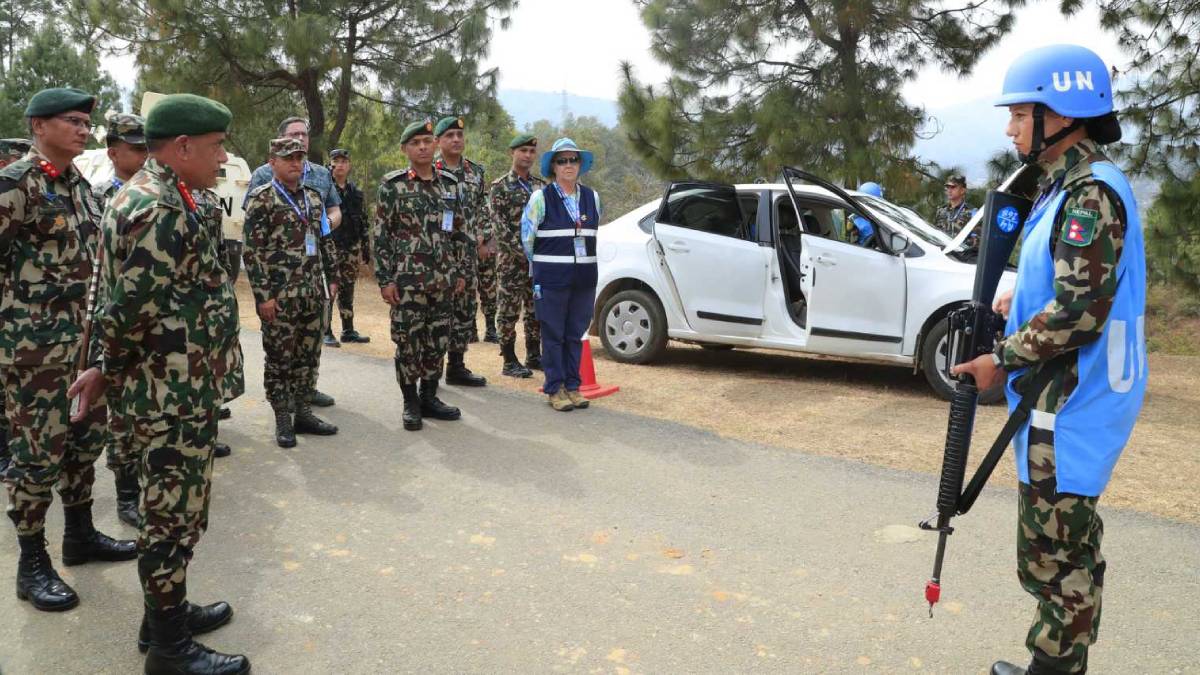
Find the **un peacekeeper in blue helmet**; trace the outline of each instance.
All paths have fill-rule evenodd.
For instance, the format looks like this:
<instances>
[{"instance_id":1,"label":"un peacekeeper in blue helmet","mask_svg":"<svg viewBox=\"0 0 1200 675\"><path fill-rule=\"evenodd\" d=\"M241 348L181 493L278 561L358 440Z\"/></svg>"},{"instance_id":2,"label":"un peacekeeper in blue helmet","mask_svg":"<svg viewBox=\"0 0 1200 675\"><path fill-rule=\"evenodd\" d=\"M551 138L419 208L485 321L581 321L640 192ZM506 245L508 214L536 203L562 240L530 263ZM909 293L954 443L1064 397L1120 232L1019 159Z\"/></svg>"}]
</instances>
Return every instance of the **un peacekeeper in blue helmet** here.
<instances>
[{"instance_id":1,"label":"un peacekeeper in blue helmet","mask_svg":"<svg viewBox=\"0 0 1200 675\"><path fill-rule=\"evenodd\" d=\"M1015 289L997 297L994 309L1008 319L1005 334L993 353L955 367L953 372L971 374L981 390L1003 381L1011 410L1033 377L1050 369L1049 385L1038 395L1032 414L1013 439L1019 482L1017 556L1020 584L1037 602L1036 616L1025 640L1032 657L1028 670L1004 661L993 664L992 675L1086 673L1089 649L1097 638L1106 563L1101 551L1103 524L1096 505L1128 440L1143 403L1147 379L1144 330L1146 272L1142 233L1136 201L1125 175L1106 157L1101 146L1120 139L1108 67L1096 53L1079 45L1056 45L1033 50L1019 57L1008 70L998 104L1011 112L1006 132L1024 162L1036 165L1042 172L1031 213L1025 220Z\"/></svg>"},{"instance_id":2,"label":"un peacekeeper in blue helmet","mask_svg":"<svg viewBox=\"0 0 1200 675\"><path fill-rule=\"evenodd\" d=\"M861 246L869 246L873 243L875 235L875 230L873 225L865 218L856 214L852 219L856 234L851 239L852 243L856 243ZM884 198L884 188L879 184L875 182L864 182L858 188L858 192L882 199Z\"/></svg>"}]
</instances>

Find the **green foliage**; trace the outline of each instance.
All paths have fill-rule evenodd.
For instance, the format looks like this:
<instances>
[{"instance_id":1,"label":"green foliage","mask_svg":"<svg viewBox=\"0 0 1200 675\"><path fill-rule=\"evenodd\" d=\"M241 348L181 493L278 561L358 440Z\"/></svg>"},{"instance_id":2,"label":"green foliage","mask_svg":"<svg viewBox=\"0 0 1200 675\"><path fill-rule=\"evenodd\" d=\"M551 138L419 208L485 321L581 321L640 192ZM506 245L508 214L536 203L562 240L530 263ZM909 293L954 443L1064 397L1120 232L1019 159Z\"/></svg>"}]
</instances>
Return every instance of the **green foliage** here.
<instances>
[{"instance_id":1,"label":"green foliage","mask_svg":"<svg viewBox=\"0 0 1200 675\"><path fill-rule=\"evenodd\" d=\"M1168 179L1162 184L1160 193L1146 215L1145 240L1148 268L1153 280L1172 283L1183 291L1195 295L1200 294L1200 208L1200 173L1188 180Z\"/></svg>"},{"instance_id":2,"label":"green foliage","mask_svg":"<svg viewBox=\"0 0 1200 675\"><path fill-rule=\"evenodd\" d=\"M1200 296L1173 283L1151 283L1147 289L1146 310L1146 335L1148 351L1155 353L1200 356Z\"/></svg>"},{"instance_id":3,"label":"green foliage","mask_svg":"<svg viewBox=\"0 0 1200 675\"><path fill-rule=\"evenodd\" d=\"M100 114L109 109L118 109L120 98L119 90L110 76L100 70L99 62L94 53L80 50L65 41L61 30L51 22L47 22L32 35L27 44L17 54L0 90L0 137L28 137L29 133L24 117L24 110L29 98L39 90L50 87L76 87L97 95L99 100L95 111Z\"/></svg>"}]
</instances>

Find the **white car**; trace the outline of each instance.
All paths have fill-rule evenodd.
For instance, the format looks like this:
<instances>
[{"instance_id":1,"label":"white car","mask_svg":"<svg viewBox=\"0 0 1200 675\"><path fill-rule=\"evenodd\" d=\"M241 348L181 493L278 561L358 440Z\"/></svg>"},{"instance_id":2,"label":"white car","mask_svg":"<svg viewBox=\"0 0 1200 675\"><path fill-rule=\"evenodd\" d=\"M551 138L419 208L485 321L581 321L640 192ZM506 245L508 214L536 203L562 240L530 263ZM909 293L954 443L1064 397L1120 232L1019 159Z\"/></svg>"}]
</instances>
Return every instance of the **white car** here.
<instances>
[{"instance_id":1,"label":"white car","mask_svg":"<svg viewBox=\"0 0 1200 675\"><path fill-rule=\"evenodd\" d=\"M868 195L846 191L805 173L788 169L784 183L732 185L690 181L672 183L663 198L632 211L599 229L597 251L599 272L594 329L610 357L624 363L649 363L661 354L670 338L715 348L754 347L830 355L920 369L938 394L949 399L954 386L947 374L947 313L970 301L976 268L970 254L908 209ZM872 222L877 235L865 247L845 241L846 223L857 215ZM999 288L1012 288L1016 274L1006 270ZM798 174L808 185L792 180Z\"/></svg>"}]
</instances>

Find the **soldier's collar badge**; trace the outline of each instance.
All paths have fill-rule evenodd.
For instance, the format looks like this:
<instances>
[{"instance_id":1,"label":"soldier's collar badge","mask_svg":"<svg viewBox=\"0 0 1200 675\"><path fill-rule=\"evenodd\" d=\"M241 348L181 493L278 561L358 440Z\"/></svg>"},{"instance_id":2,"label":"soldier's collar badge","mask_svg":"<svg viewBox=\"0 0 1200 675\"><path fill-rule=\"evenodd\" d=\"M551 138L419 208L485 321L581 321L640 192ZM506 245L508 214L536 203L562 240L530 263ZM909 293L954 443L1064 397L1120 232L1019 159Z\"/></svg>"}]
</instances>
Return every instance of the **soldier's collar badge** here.
<instances>
[{"instance_id":1,"label":"soldier's collar badge","mask_svg":"<svg viewBox=\"0 0 1200 675\"><path fill-rule=\"evenodd\" d=\"M177 189L189 212L196 210L196 203L189 189L186 185L183 180L177 180Z\"/></svg>"},{"instance_id":2,"label":"soldier's collar badge","mask_svg":"<svg viewBox=\"0 0 1200 675\"><path fill-rule=\"evenodd\" d=\"M61 175L59 170L55 166L45 159L40 159L37 164L38 168L43 171L46 175L52 179L57 179Z\"/></svg>"}]
</instances>

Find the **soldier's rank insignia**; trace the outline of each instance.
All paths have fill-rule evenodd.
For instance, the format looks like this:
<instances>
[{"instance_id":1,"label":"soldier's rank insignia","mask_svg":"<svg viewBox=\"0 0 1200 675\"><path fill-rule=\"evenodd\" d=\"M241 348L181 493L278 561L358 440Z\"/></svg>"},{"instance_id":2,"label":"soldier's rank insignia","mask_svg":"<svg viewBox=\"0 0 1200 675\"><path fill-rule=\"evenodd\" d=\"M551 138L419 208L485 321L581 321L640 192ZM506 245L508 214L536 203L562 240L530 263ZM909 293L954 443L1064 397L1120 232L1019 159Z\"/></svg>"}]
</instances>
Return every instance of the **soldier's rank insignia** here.
<instances>
[{"instance_id":1,"label":"soldier's rank insignia","mask_svg":"<svg viewBox=\"0 0 1200 675\"><path fill-rule=\"evenodd\" d=\"M1062 238L1064 242L1077 247L1085 247L1091 244L1094 239L1095 232L1099 217L1099 213L1093 210L1074 207L1067 209L1065 215L1066 220L1064 226Z\"/></svg>"}]
</instances>

